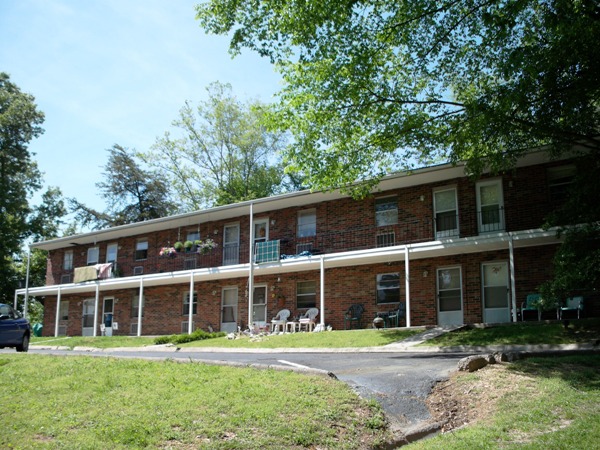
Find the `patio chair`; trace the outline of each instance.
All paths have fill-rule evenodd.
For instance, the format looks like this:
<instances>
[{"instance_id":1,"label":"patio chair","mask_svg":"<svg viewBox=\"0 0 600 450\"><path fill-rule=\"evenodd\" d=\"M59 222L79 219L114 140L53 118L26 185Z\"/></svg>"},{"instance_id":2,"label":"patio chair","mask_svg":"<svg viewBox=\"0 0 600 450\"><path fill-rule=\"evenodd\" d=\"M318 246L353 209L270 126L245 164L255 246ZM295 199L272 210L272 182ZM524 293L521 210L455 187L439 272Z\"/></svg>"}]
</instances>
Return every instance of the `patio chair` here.
<instances>
[{"instance_id":1,"label":"patio chair","mask_svg":"<svg viewBox=\"0 0 600 450\"><path fill-rule=\"evenodd\" d=\"M291 313L288 309L281 309L277 314L271 321L271 332L278 331L280 328L282 332L286 332L286 326L287 320Z\"/></svg>"},{"instance_id":2,"label":"patio chair","mask_svg":"<svg viewBox=\"0 0 600 450\"><path fill-rule=\"evenodd\" d=\"M365 309L362 304L352 304L346 312L344 316L344 329L347 329L347 325L349 325L349 328L352 329L354 324L356 324L358 329L361 329L362 315Z\"/></svg>"},{"instance_id":3,"label":"patio chair","mask_svg":"<svg viewBox=\"0 0 600 450\"><path fill-rule=\"evenodd\" d=\"M406 316L406 305L404 302L400 302L397 309L389 312L387 319L388 326L393 327L398 327L401 319Z\"/></svg>"},{"instance_id":4,"label":"patio chair","mask_svg":"<svg viewBox=\"0 0 600 450\"><path fill-rule=\"evenodd\" d=\"M521 320L523 321L525 320L524 313L528 311L537 311L538 321L541 320L541 308L540 304L541 296L540 294L527 294L526 301L522 303L521 308Z\"/></svg>"},{"instance_id":5,"label":"patio chair","mask_svg":"<svg viewBox=\"0 0 600 450\"><path fill-rule=\"evenodd\" d=\"M316 323L316 317L319 313L319 310L316 308L309 308L298 320L298 328L300 332L304 326L307 331L312 331Z\"/></svg>"},{"instance_id":6,"label":"patio chair","mask_svg":"<svg viewBox=\"0 0 600 450\"><path fill-rule=\"evenodd\" d=\"M559 319L562 320L564 312L571 311L577 311L577 319L580 319L580 314L583 309L584 303L582 296L575 296L577 297L567 298L564 306L562 306L558 309L560 314Z\"/></svg>"}]
</instances>

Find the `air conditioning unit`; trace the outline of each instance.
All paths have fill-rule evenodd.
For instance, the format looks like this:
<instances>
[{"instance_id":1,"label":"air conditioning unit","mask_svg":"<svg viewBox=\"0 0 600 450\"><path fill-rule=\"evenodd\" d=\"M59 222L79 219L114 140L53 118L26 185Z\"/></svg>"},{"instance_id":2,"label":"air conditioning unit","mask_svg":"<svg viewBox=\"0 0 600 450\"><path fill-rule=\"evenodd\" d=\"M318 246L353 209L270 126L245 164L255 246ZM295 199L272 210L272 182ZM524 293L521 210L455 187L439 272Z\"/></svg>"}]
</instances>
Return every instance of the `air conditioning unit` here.
<instances>
[{"instance_id":1,"label":"air conditioning unit","mask_svg":"<svg viewBox=\"0 0 600 450\"><path fill-rule=\"evenodd\" d=\"M71 283L71 274L63 274L61 277L61 284L66 284Z\"/></svg>"},{"instance_id":2,"label":"air conditioning unit","mask_svg":"<svg viewBox=\"0 0 600 450\"><path fill-rule=\"evenodd\" d=\"M378 234L376 238L377 240L377 247L383 247L394 246L395 244L395 234L394 232L390 232L388 233L384 233Z\"/></svg>"},{"instance_id":3,"label":"air conditioning unit","mask_svg":"<svg viewBox=\"0 0 600 450\"><path fill-rule=\"evenodd\" d=\"M135 266L133 270L133 275L142 275L143 273L143 266Z\"/></svg>"},{"instance_id":4,"label":"air conditioning unit","mask_svg":"<svg viewBox=\"0 0 600 450\"><path fill-rule=\"evenodd\" d=\"M196 259L194 258L189 258L184 260L184 270L192 270L196 269Z\"/></svg>"},{"instance_id":5,"label":"air conditioning unit","mask_svg":"<svg viewBox=\"0 0 600 450\"><path fill-rule=\"evenodd\" d=\"M67 327L65 326L59 326L58 331L58 335L61 336L66 336L67 332Z\"/></svg>"},{"instance_id":6,"label":"air conditioning unit","mask_svg":"<svg viewBox=\"0 0 600 450\"><path fill-rule=\"evenodd\" d=\"M309 242L305 243L301 243L296 245L296 254L300 254L304 252L311 252L313 248L313 244L312 242Z\"/></svg>"},{"instance_id":7,"label":"air conditioning unit","mask_svg":"<svg viewBox=\"0 0 600 450\"><path fill-rule=\"evenodd\" d=\"M128 334L135 336L137 335L137 331L138 325L137 323L131 323L130 328L130 333Z\"/></svg>"},{"instance_id":8,"label":"air conditioning unit","mask_svg":"<svg viewBox=\"0 0 600 450\"><path fill-rule=\"evenodd\" d=\"M187 334L188 332L188 321L185 321L181 323L181 334ZM192 331L196 330L195 329L195 323L192 323Z\"/></svg>"}]
</instances>

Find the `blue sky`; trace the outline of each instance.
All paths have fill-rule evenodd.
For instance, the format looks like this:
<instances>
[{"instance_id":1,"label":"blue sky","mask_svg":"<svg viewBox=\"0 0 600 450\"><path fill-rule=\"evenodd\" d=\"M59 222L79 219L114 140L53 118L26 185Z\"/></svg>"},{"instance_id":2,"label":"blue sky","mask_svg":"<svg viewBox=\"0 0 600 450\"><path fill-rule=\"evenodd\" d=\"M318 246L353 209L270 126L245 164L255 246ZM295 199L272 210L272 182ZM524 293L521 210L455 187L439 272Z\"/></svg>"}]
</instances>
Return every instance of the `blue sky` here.
<instances>
[{"instance_id":1,"label":"blue sky","mask_svg":"<svg viewBox=\"0 0 600 450\"><path fill-rule=\"evenodd\" d=\"M242 99L257 99L269 103L280 86L280 78L266 59L247 52L233 59L228 55L228 38L206 35L195 19L194 7L200 0L0 0L0 70L8 73L21 90L34 95L39 109L45 113L44 134L29 145L44 176L45 186L59 186L66 197L74 197L89 206L104 210L104 202L96 193L95 183L101 181L108 148L114 144L145 151L168 129L186 100L196 103L206 99L206 86L214 81L232 84L234 95Z\"/></svg>"}]
</instances>

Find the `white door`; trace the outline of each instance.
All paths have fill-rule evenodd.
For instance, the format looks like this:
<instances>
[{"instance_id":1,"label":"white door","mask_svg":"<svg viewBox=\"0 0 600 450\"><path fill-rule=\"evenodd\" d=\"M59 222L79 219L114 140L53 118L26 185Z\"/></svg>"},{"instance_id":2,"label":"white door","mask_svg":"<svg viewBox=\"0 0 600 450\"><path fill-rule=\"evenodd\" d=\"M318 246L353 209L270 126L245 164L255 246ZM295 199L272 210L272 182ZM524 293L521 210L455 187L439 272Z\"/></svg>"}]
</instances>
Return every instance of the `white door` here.
<instances>
[{"instance_id":1,"label":"white door","mask_svg":"<svg viewBox=\"0 0 600 450\"><path fill-rule=\"evenodd\" d=\"M94 336L94 326L95 304L95 299L87 299L83 301L82 322L82 336Z\"/></svg>"},{"instance_id":2,"label":"white door","mask_svg":"<svg viewBox=\"0 0 600 450\"><path fill-rule=\"evenodd\" d=\"M266 326L267 320L266 314L267 312L267 286L255 286L254 290L253 303L252 307L253 309L252 313L254 327L260 327L262 328Z\"/></svg>"},{"instance_id":3,"label":"white door","mask_svg":"<svg viewBox=\"0 0 600 450\"><path fill-rule=\"evenodd\" d=\"M437 268L437 287L438 309L438 324L442 326L463 324L462 290L461 267Z\"/></svg>"},{"instance_id":4,"label":"white door","mask_svg":"<svg viewBox=\"0 0 600 450\"><path fill-rule=\"evenodd\" d=\"M502 188L501 180L492 180L478 183L477 188L478 225L479 233L484 233L504 231L504 210Z\"/></svg>"},{"instance_id":5,"label":"white door","mask_svg":"<svg viewBox=\"0 0 600 450\"><path fill-rule=\"evenodd\" d=\"M508 266L507 262L482 263L482 286L483 308L483 320L487 323L503 323L510 322L510 308Z\"/></svg>"},{"instance_id":6,"label":"white door","mask_svg":"<svg viewBox=\"0 0 600 450\"><path fill-rule=\"evenodd\" d=\"M103 319L102 323L104 326L104 336L112 336L113 326L113 321L114 297L106 297L103 301Z\"/></svg>"},{"instance_id":7,"label":"white door","mask_svg":"<svg viewBox=\"0 0 600 450\"><path fill-rule=\"evenodd\" d=\"M239 224L230 224L224 226L223 258L223 265L231 265L239 263L239 247L240 229Z\"/></svg>"},{"instance_id":8,"label":"white door","mask_svg":"<svg viewBox=\"0 0 600 450\"><path fill-rule=\"evenodd\" d=\"M238 291L237 287L230 287L228 288L223 288L222 292L221 325L220 330L228 333L233 332L237 332L238 300Z\"/></svg>"}]
</instances>

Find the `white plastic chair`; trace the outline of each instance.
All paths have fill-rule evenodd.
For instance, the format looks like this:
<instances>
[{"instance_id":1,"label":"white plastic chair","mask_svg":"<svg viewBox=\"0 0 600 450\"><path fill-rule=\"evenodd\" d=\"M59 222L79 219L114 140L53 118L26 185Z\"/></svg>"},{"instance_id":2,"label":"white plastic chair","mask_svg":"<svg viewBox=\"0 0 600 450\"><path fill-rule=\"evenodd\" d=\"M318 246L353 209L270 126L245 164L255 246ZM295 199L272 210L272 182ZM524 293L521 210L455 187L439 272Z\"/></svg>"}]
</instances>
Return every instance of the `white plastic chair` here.
<instances>
[{"instance_id":1,"label":"white plastic chair","mask_svg":"<svg viewBox=\"0 0 600 450\"><path fill-rule=\"evenodd\" d=\"M279 311L275 317L271 321L271 332L277 331L281 328L281 332L285 332L287 320L291 313L288 309L284 309Z\"/></svg>"},{"instance_id":2,"label":"white plastic chair","mask_svg":"<svg viewBox=\"0 0 600 450\"><path fill-rule=\"evenodd\" d=\"M308 332L314 329L316 322L316 317L319 313L319 310L316 308L311 308L306 311L306 313L299 318L298 323L298 328L300 332L304 326Z\"/></svg>"}]
</instances>

